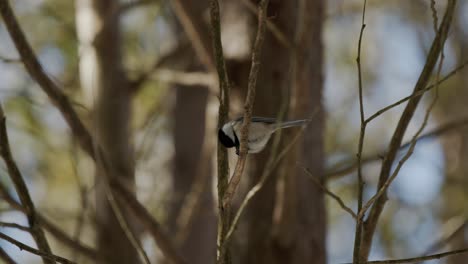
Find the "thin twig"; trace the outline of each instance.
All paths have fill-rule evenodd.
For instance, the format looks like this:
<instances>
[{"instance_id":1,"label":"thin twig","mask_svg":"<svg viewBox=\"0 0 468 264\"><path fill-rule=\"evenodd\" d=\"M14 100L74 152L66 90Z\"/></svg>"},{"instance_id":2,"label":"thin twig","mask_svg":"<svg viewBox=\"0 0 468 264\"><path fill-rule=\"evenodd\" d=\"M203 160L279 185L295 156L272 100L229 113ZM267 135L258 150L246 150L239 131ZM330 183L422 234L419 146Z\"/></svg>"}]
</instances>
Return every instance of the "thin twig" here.
<instances>
[{"instance_id":1,"label":"thin twig","mask_svg":"<svg viewBox=\"0 0 468 264\"><path fill-rule=\"evenodd\" d=\"M78 252L82 255L90 259L91 260L96 261L98 257L98 254L96 250L82 243L78 240L73 239L72 237L65 233L65 232L55 225L42 215L38 214L37 216L41 224L47 232L64 245Z\"/></svg>"},{"instance_id":2,"label":"thin twig","mask_svg":"<svg viewBox=\"0 0 468 264\"><path fill-rule=\"evenodd\" d=\"M211 49L208 35L206 35L206 31L203 27L202 19L199 20L200 14L194 14L192 6L190 8L191 1L175 0L171 1L173 8L174 12L182 25L194 49L197 56L200 61L205 67L209 72L214 72L215 68L215 64L212 55L210 51Z\"/></svg>"},{"instance_id":3,"label":"thin twig","mask_svg":"<svg viewBox=\"0 0 468 264\"><path fill-rule=\"evenodd\" d=\"M4 222L0 222L0 227L5 228L14 228L23 231L27 232L31 232L31 228L15 223Z\"/></svg>"},{"instance_id":4,"label":"thin twig","mask_svg":"<svg viewBox=\"0 0 468 264\"><path fill-rule=\"evenodd\" d=\"M21 59L8 58L3 56L0 56L0 61L3 63L22 63Z\"/></svg>"},{"instance_id":5,"label":"thin twig","mask_svg":"<svg viewBox=\"0 0 468 264\"><path fill-rule=\"evenodd\" d=\"M93 157L93 148L92 137L87 129L72 106L69 99L50 77L46 74L26 38L11 8L8 0L0 0L0 12L9 33L25 67L30 76L36 81L52 102L58 109L70 127L72 132L86 153Z\"/></svg>"},{"instance_id":6,"label":"thin twig","mask_svg":"<svg viewBox=\"0 0 468 264\"><path fill-rule=\"evenodd\" d=\"M358 146L357 159L357 163L358 171L357 175L358 183L358 207L357 209L360 213L363 203L364 182L362 174L362 157L366 127L364 108L363 95L362 69L361 66L361 54L362 40L365 27L366 27L365 20L366 5L367 1L364 0L362 12L361 26L358 43L356 63L357 63L358 75L359 102L360 116L360 133ZM362 239L361 241L362 228L363 229L362 223L359 218L356 218L356 224L354 245L353 256L353 263L355 264L359 263L359 258Z\"/></svg>"},{"instance_id":7,"label":"thin twig","mask_svg":"<svg viewBox=\"0 0 468 264\"><path fill-rule=\"evenodd\" d=\"M263 187L268 178L272 173L274 169L277 165L291 149L299 139L304 129L301 129L290 142L276 157L272 156L271 162L269 162L265 168L259 181L251 188L242 202L229 228L227 233L225 242L228 243L232 235L236 228L240 218L243 212L251 200ZM276 146L279 146L280 140L279 137L276 142Z\"/></svg>"},{"instance_id":8,"label":"thin twig","mask_svg":"<svg viewBox=\"0 0 468 264\"><path fill-rule=\"evenodd\" d=\"M177 251L171 240L160 225L152 216L148 211L136 198L130 191L119 182L114 179L109 179L110 181L109 185L111 186L112 191L116 194L115 197L123 202L128 208L131 212L146 228L153 238L164 256L169 260L176 264L185 264L187 263L181 256Z\"/></svg>"},{"instance_id":9,"label":"thin twig","mask_svg":"<svg viewBox=\"0 0 468 264\"><path fill-rule=\"evenodd\" d=\"M295 47L294 43L293 43L287 38L285 33L281 31L281 29L273 23L270 19L266 18L266 24L267 28L278 41L280 43L286 48L288 49L292 49ZM240 2L246 6L248 10L256 14L257 10L255 6L251 1L247 0L243 0Z\"/></svg>"},{"instance_id":10,"label":"thin twig","mask_svg":"<svg viewBox=\"0 0 468 264\"><path fill-rule=\"evenodd\" d=\"M125 233L126 236L129 240L132 245L137 251L140 256L144 261L147 264L151 263L147 254L146 253L137 236L130 228L129 220L125 217L121 207L117 202L113 192L109 187L109 185L106 185L106 195L110 205L120 226Z\"/></svg>"},{"instance_id":11,"label":"thin twig","mask_svg":"<svg viewBox=\"0 0 468 264\"><path fill-rule=\"evenodd\" d=\"M234 172L222 201L224 207L229 203L230 203L239 184L244 171L248 150L247 143L250 123L252 115L252 111L256 92L256 83L259 70L262 47L265 33L265 24L267 12L268 0L262 0L259 5L258 14L258 27L257 34L252 52L252 62L249 75L247 97L244 106L244 113L242 125L240 131L240 150L238 160Z\"/></svg>"},{"instance_id":12,"label":"thin twig","mask_svg":"<svg viewBox=\"0 0 468 264\"><path fill-rule=\"evenodd\" d=\"M465 231L465 229L468 225L468 221L466 218L464 221L458 224L456 228L450 231L450 233L446 234L445 234L439 239L433 243L424 251L423 255L426 255L431 253L437 251L447 244L454 238L458 235Z\"/></svg>"},{"instance_id":13,"label":"thin twig","mask_svg":"<svg viewBox=\"0 0 468 264\"><path fill-rule=\"evenodd\" d=\"M462 64L458 66L444 77L439 80L439 81L432 84L421 90L414 92L410 95L401 99L396 102L389 105L379 110L368 118L366 119L366 123L368 123L382 114L403 103L416 97L422 96L425 92L429 91L443 83L449 79L461 70L467 65L468 65L468 60L465 60Z\"/></svg>"},{"instance_id":14,"label":"thin twig","mask_svg":"<svg viewBox=\"0 0 468 264\"><path fill-rule=\"evenodd\" d=\"M322 191L328 195L333 199L339 204L341 208L351 215L353 218L357 220L357 216L355 212L345 204L341 198L337 195L325 187L312 173L309 169L303 166L300 166L303 170L309 177Z\"/></svg>"},{"instance_id":15,"label":"thin twig","mask_svg":"<svg viewBox=\"0 0 468 264\"><path fill-rule=\"evenodd\" d=\"M0 153L7 167L9 175L11 179L22 204L25 209L25 213L27 217L30 228L30 232L40 250L50 255L52 254L49 244L37 218L35 207L24 179L16 164L11 152L6 126L6 118L0 105ZM48 263L53 264L54 262L47 258L43 258L44 263Z\"/></svg>"},{"instance_id":16,"label":"thin twig","mask_svg":"<svg viewBox=\"0 0 468 264\"><path fill-rule=\"evenodd\" d=\"M0 239L4 240L16 246L21 250L24 250L33 254L40 256L44 259L48 260L49 263L53 263L57 262L65 264L77 264L65 258L58 256L52 254L44 251L33 248L25 244L20 242L5 234L0 232Z\"/></svg>"},{"instance_id":17,"label":"thin twig","mask_svg":"<svg viewBox=\"0 0 468 264\"><path fill-rule=\"evenodd\" d=\"M365 263L370 264L392 264L411 263L415 263L417 262L430 260L439 259L450 256L459 254L463 254L468 252L468 248L457 250L431 255L423 256L411 258L401 259L388 260L372 261L368 261Z\"/></svg>"},{"instance_id":18,"label":"thin twig","mask_svg":"<svg viewBox=\"0 0 468 264\"><path fill-rule=\"evenodd\" d=\"M462 127L468 125L468 116L458 120L452 121L446 124L440 126L420 136L416 141L419 141L433 137L437 137L454 130ZM357 168L357 161L351 165L342 169L336 170L326 174L325 176L327 180L332 180L351 173ZM362 158L362 165L367 164L376 161L381 160L386 155L386 151L381 151L370 155L366 157ZM400 146L399 150L402 150L408 147L412 143L409 141Z\"/></svg>"}]
</instances>

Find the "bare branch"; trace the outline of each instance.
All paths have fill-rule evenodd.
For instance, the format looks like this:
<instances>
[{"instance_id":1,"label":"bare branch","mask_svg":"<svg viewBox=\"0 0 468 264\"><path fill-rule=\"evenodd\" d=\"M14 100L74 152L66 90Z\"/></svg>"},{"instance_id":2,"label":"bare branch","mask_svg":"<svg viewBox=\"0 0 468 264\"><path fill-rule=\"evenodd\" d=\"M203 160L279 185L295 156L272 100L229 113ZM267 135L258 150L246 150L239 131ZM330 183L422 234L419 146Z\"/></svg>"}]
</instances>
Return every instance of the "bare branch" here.
<instances>
[{"instance_id":1,"label":"bare branch","mask_svg":"<svg viewBox=\"0 0 468 264\"><path fill-rule=\"evenodd\" d=\"M17 59L9 58L2 56L0 56L0 61L3 63L22 63L21 59Z\"/></svg>"},{"instance_id":2,"label":"bare branch","mask_svg":"<svg viewBox=\"0 0 468 264\"><path fill-rule=\"evenodd\" d=\"M73 239L62 230L47 219L38 212L36 214L39 223L55 238L66 246L72 249L76 250L81 254L93 260L97 260L97 252L93 249L83 244L79 241ZM3 184L0 184L0 197L5 201L13 208L22 212L26 212L26 209L11 196L6 188Z\"/></svg>"},{"instance_id":3,"label":"bare branch","mask_svg":"<svg viewBox=\"0 0 468 264\"><path fill-rule=\"evenodd\" d=\"M462 127L468 125L468 117L466 117L461 119L450 122L432 130L418 137L417 141L427 139L433 137L437 137L454 130ZM325 175L326 179L329 180L335 179L353 172L357 167L357 161L351 165L339 170L333 171ZM375 153L366 157L362 158L362 165L367 164L381 159L386 156L386 152L378 152L380 153ZM401 146L398 150L402 150L410 146L411 142L412 141L408 141Z\"/></svg>"},{"instance_id":4,"label":"bare branch","mask_svg":"<svg viewBox=\"0 0 468 264\"><path fill-rule=\"evenodd\" d=\"M433 243L428 248L424 253L423 255L426 255L436 251L441 248L447 244L454 238L458 235L465 231L465 229L468 225L468 219L464 219L461 223L457 223L457 224L456 228L451 230L445 234L442 235L442 237ZM442 229L446 229L443 226ZM452 225L452 223L449 224Z\"/></svg>"},{"instance_id":5,"label":"bare branch","mask_svg":"<svg viewBox=\"0 0 468 264\"><path fill-rule=\"evenodd\" d=\"M408 96L403 98L398 101L383 108L378 111L366 119L366 123L368 123L382 114L403 103L416 97L422 96L425 92L429 91L448 80L449 79L461 70L467 65L468 65L468 60L467 60L457 67L444 77L432 84L421 90L413 92L412 94Z\"/></svg>"},{"instance_id":6,"label":"bare branch","mask_svg":"<svg viewBox=\"0 0 468 264\"><path fill-rule=\"evenodd\" d=\"M71 237L58 227L55 225L42 215L38 214L37 217L40 221L41 225L56 239L64 245L78 252L82 255L92 260L97 260L98 255L96 250L82 243L78 240L76 240Z\"/></svg>"},{"instance_id":7,"label":"bare branch","mask_svg":"<svg viewBox=\"0 0 468 264\"><path fill-rule=\"evenodd\" d=\"M27 232L31 232L31 228L15 223L4 222L0 222L0 227L7 228L14 228L23 231Z\"/></svg>"},{"instance_id":8,"label":"bare branch","mask_svg":"<svg viewBox=\"0 0 468 264\"><path fill-rule=\"evenodd\" d=\"M116 194L115 197L125 203L130 210L141 223L145 226L148 231L153 237L162 253L166 258L176 264L183 264L187 263L179 254L176 249L172 242L164 231L160 225L151 215L147 210L136 198L133 194L124 187L121 183L114 179L109 179L110 181L109 185L111 186L112 191Z\"/></svg>"},{"instance_id":9,"label":"bare branch","mask_svg":"<svg viewBox=\"0 0 468 264\"><path fill-rule=\"evenodd\" d=\"M445 14L427 57L426 62L417 82L414 89L413 94L422 90L426 87L441 52L447 36L455 8L456 0L449 0ZM422 96L417 96L410 99L399 121L390 143L388 153L383 162L379 178L378 189L380 190L386 183L389 180L392 166L395 159L408 125L411 120L416 108ZM359 253L359 261L366 261L372 244L372 240L380 215L384 208L387 199L385 191L376 201L371 210L369 215L364 224L362 240L362 247Z\"/></svg>"},{"instance_id":10,"label":"bare branch","mask_svg":"<svg viewBox=\"0 0 468 264\"><path fill-rule=\"evenodd\" d=\"M189 1L175 0L171 1L173 9L177 16L193 46L194 49L197 56L200 61L206 68L210 72L214 72L215 68L215 64L211 52L209 37L203 33L206 32L200 19L195 18L196 16L188 5Z\"/></svg>"},{"instance_id":11,"label":"bare branch","mask_svg":"<svg viewBox=\"0 0 468 264\"><path fill-rule=\"evenodd\" d=\"M135 1L131 1L123 3L118 7L116 12L120 15L131 10L135 8L140 7L151 4L160 2L157 0L133 0Z\"/></svg>"},{"instance_id":12,"label":"bare branch","mask_svg":"<svg viewBox=\"0 0 468 264\"><path fill-rule=\"evenodd\" d=\"M219 103L217 127L219 129L227 122L229 110L230 85L224 57L221 39L220 12L219 4L218 0L211 0L210 3L211 29L213 52L218 76L219 90ZM217 185L218 195L218 221L217 244L217 263L224 264L230 263L230 256L228 247L226 246L225 239L227 233L230 225L230 204L228 207L224 207L222 203L229 183L229 166L227 149L225 148L218 142L217 149L217 167L218 181Z\"/></svg>"},{"instance_id":13,"label":"bare branch","mask_svg":"<svg viewBox=\"0 0 468 264\"><path fill-rule=\"evenodd\" d=\"M80 143L81 147L92 157L94 157L93 150L92 138L86 127L82 122L73 108L68 97L63 92L49 76L45 72L39 62L35 54L27 40L22 30L13 13L8 0L0 0L0 12L9 33L18 51L28 73L36 81L52 102L58 109L70 127L73 134Z\"/></svg>"},{"instance_id":14,"label":"bare branch","mask_svg":"<svg viewBox=\"0 0 468 264\"><path fill-rule=\"evenodd\" d=\"M10 177L22 204L24 207L30 228L30 232L40 250L50 255L52 254L49 244L36 216L36 211L24 179L15 162L12 156L10 148L8 136L6 128L6 119L3 110L0 105L0 154L6 165ZM47 258L43 258L44 263L48 263L53 264L54 262Z\"/></svg>"},{"instance_id":15,"label":"bare branch","mask_svg":"<svg viewBox=\"0 0 468 264\"><path fill-rule=\"evenodd\" d=\"M65 264L77 264L65 258L58 256L52 254L44 251L33 248L25 244L20 242L5 234L0 232L0 239L2 239L18 247L20 250L24 250L36 255L40 256L48 261L48 263L53 263L57 262Z\"/></svg>"},{"instance_id":16,"label":"bare branch","mask_svg":"<svg viewBox=\"0 0 468 264\"><path fill-rule=\"evenodd\" d=\"M232 235L236 228L242 214L252 198L262 189L265 183L277 165L291 149L295 144L300 137L304 129L303 127L295 136L290 142L276 157L272 156L264 170L261 176L259 181L251 188L242 202L229 228L225 239L225 243L228 243ZM280 141L280 136L276 136L273 148L278 149Z\"/></svg>"},{"instance_id":17,"label":"bare branch","mask_svg":"<svg viewBox=\"0 0 468 264\"><path fill-rule=\"evenodd\" d=\"M356 60L358 72L359 105L360 113L360 133L358 146L357 159L357 163L358 171L357 175L358 181L358 212L360 212L362 208L363 203L364 181L362 175L362 153L363 151L366 126L364 109L363 94L362 72L361 65L361 51L362 41L364 30L366 26L365 21L365 16L367 0L364 0L362 12L361 28L359 36L357 56ZM355 237L353 255L353 263L355 264L359 263L359 256L361 245L362 240L361 239L362 230L363 228L362 223L359 218L356 218L356 222Z\"/></svg>"},{"instance_id":18,"label":"bare branch","mask_svg":"<svg viewBox=\"0 0 468 264\"><path fill-rule=\"evenodd\" d=\"M328 195L333 199L339 204L341 208L351 215L353 218L357 220L357 216L355 212L350 208L346 206L342 199L337 195L328 189L318 180L316 176L313 175L311 171L307 168L302 166L300 166L303 170L309 177L322 191Z\"/></svg>"},{"instance_id":19,"label":"bare branch","mask_svg":"<svg viewBox=\"0 0 468 264\"><path fill-rule=\"evenodd\" d=\"M209 89L212 94L216 94L216 91L211 87L215 87L216 82L215 75L210 73L202 72L189 72L179 71L164 69L158 69L153 74L158 81L187 86L205 86Z\"/></svg>"},{"instance_id":20,"label":"bare branch","mask_svg":"<svg viewBox=\"0 0 468 264\"><path fill-rule=\"evenodd\" d=\"M236 190L242 176L245 166L248 149L247 143L250 123L252 115L252 110L255 98L257 78L260 64L260 59L265 31L265 24L267 12L268 0L262 0L259 5L258 18L258 24L257 37L256 37L252 53L252 63L249 75L247 97L244 106L244 114L240 134L240 151L235 170L222 201L224 207L229 203L230 203Z\"/></svg>"},{"instance_id":21,"label":"bare branch","mask_svg":"<svg viewBox=\"0 0 468 264\"><path fill-rule=\"evenodd\" d=\"M450 256L459 254L463 254L468 252L468 248L464 248L466 249L455 250L437 254L418 257L403 259L388 260L372 261L368 261L365 263L370 264L394 264L409 263L413 263L430 260L439 259Z\"/></svg>"},{"instance_id":22,"label":"bare branch","mask_svg":"<svg viewBox=\"0 0 468 264\"><path fill-rule=\"evenodd\" d=\"M270 19L266 18L266 24L267 28L278 41L280 43L286 48L291 49L295 47L294 43L291 42L286 36ZM255 6L252 1L247 0L243 0L241 1L251 12L256 13L257 11Z\"/></svg>"}]
</instances>

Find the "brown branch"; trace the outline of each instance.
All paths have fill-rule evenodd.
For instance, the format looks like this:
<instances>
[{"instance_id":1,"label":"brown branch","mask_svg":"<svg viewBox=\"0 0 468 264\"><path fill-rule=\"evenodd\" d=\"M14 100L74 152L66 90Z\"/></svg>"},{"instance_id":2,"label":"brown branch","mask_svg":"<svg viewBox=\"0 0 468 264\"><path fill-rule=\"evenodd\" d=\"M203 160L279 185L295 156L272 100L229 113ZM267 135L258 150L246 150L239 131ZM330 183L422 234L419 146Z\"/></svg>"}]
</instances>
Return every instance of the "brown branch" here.
<instances>
[{"instance_id":1,"label":"brown branch","mask_svg":"<svg viewBox=\"0 0 468 264\"><path fill-rule=\"evenodd\" d=\"M458 235L464 232L466 227L468 226L468 221L466 218L463 222L458 224L456 228L452 230L447 234L445 234L439 239L433 243L424 251L423 255L426 255L436 251L441 248L447 244Z\"/></svg>"},{"instance_id":2,"label":"brown branch","mask_svg":"<svg viewBox=\"0 0 468 264\"><path fill-rule=\"evenodd\" d=\"M325 187L309 169L303 166L300 166L313 182L315 184L326 194L328 195L338 203L343 210L350 214L353 218L357 220L357 216L355 212L345 204L341 198L337 195Z\"/></svg>"},{"instance_id":3,"label":"brown branch","mask_svg":"<svg viewBox=\"0 0 468 264\"><path fill-rule=\"evenodd\" d=\"M424 67L415 86L413 94L422 90L426 87L436 63L445 43L455 8L456 0L449 0L446 11L438 32L433 42ZM380 190L389 179L392 166L395 159L408 125L411 119L422 96L417 96L410 99L405 109L402 114L390 143L388 153L383 162L379 178L378 189ZM371 211L364 224L362 240L362 247L359 253L359 261L366 261L372 244L372 240L380 215L384 208L387 199L385 191L376 201L372 207Z\"/></svg>"},{"instance_id":4,"label":"brown branch","mask_svg":"<svg viewBox=\"0 0 468 264\"><path fill-rule=\"evenodd\" d=\"M50 77L45 72L39 62L35 54L27 40L11 8L8 0L0 0L0 12L6 27L15 45L27 71L32 78L36 81L52 102L59 110L67 123L70 127L73 134L77 139L84 150L86 152L92 157L94 157L93 150L92 138L89 132L78 116L72 106L69 99Z\"/></svg>"},{"instance_id":5,"label":"brown branch","mask_svg":"<svg viewBox=\"0 0 468 264\"><path fill-rule=\"evenodd\" d=\"M242 176L245 166L248 150L247 141L248 139L249 127L251 119L256 90L256 84L260 63L260 59L265 32L265 24L267 12L268 0L262 0L259 5L258 14L258 27L257 34L252 52L252 63L249 75L247 97L244 106L244 113L243 120L240 132L240 150L238 160L234 172L222 201L224 207L230 203L236 190Z\"/></svg>"},{"instance_id":6,"label":"brown branch","mask_svg":"<svg viewBox=\"0 0 468 264\"><path fill-rule=\"evenodd\" d=\"M122 201L138 220L145 226L148 231L152 236L156 242L163 255L169 260L173 263L178 264L183 264L187 263L179 254L176 249L172 242L168 236L160 225L152 216L147 210L136 198L136 197L119 182L116 180L111 178L109 184L117 199Z\"/></svg>"},{"instance_id":7,"label":"brown branch","mask_svg":"<svg viewBox=\"0 0 468 264\"><path fill-rule=\"evenodd\" d=\"M83 255L93 260L97 260L97 252L93 249L83 244L79 241L73 239L62 230L47 219L38 212L37 211L36 216L41 226L51 234L55 238L66 246L72 249L76 250ZM25 208L11 196L6 188L3 184L0 184L0 197L5 201L13 208L22 212L26 212Z\"/></svg>"},{"instance_id":8,"label":"brown branch","mask_svg":"<svg viewBox=\"0 0 468 264\"><path fill-rule=\"evenodd\" d=\"M4 240L16 246L21 250L24 250L36 255L40 256L44 259L49 263L53 263L57 262L65 264L77 264L65 258L51 254L51 253L36 249L29 246L16 240L9 236L5 234L0 232L0 239Z\"/></svg>"},{"instance_id":9,"label":"brown branch","mask_svg":"<svg viewBox=\"0 0 468 264\"><path fill-rule=\"evenodd\" d=\"M160 1L154 0L133 0L135 1L131 1L123 3L119 5L116 12L120 15L131 10L135 8L140 7L154 3L158 3Z\"/></svg>"},{"instance_id":10,"label":"brown branch","mask_svg":"<svg viewBox=\"0 0 468 264\"><path fill-rule=\"evenodd\" d=\"M74 239L42 215L38 214L37 217L40 221L41 224L47 232L64 245L76 251L82 255L94 261L98 259L98 254L96 250L82 243L78 240Z\"/></svg>"},{"instance_id":11,"label":"brown branch","mask_svg":"<svg viewBox=\"0 0 468 264\"><path fill-rule=\"evenodd\" d=\"M27 232L31 232L31 228L15 223L4 222L0 222L0 227L7 228L14 228L23 231Z\"/></svg>"},{"instance_id":12,"label":"brown branch","mask_svg":"<svg viewBox=\"0 0 468 264\"><path fill-rule=\"evenodd\" d=\"M21 59L8 58L3 56L0 56L0 61L3 63L22 63Z\"/></svg>"},{"instance_id":13,"label":"brown branch","mask_svg":"<svg viewBox=\"0 0 468 264\"><path fill-rule=\"evenodd\" d=\"M463 254L468 252L468 248L457 250L431 255L423 256L411 258L401 259L390 260L370 261L365 262L365 263L370 264L394 264L409 263L413 263L417 262L430 260L439 259L450 256L459 254Z\"/></svg>"},{"instance_id":14,"label":"brown branch","mask_svg":"<svg viewBox=\"0 0 468 264\"><path fill-rule=\"evenodd\" d=\"M271 174L276 167L279 163L291 149L299 139L303 132L305 128L304 126L301 131L299 131L286 147L276 156L275 152L279 149L280 145L281 135L281 130L276 133L278 133L275 138L272 149L272 153L264 170L258 182L251 188L242 202L229 228L224 242L228 243L232 235L236 228L242 214L252 198L261 190Z\"/></svg>"},{"instance_id":15,"label":"brown branch","mask_svg":"<svg viewBox=\"0 0 468 264\"><path fill-rule=\"evenodd\" d=\"M206 30L201 22L202 20L194 17L201 14L194 14L193 9L189 6L189 1L178 0L174 0L170 2L172 3L174 12L182 25L194 49L197 56L200 61L206 68L210 72L214 72L215 68L215 64L212 56L210 50L211 52L210 44L208 36L204 34Z\"/></svg>"},{"instance_id":16,"label":"brown branch","mask_svg":"<svg viewBox=\"0 0 468 264\"><path fill-rule=\"evenodd\" d=\"M267 28L278 41L281 44L286 48L288 49L292 49L295 47L294 43L290 41L277 25L273 23L270 19L266 18L266 24ZM254 4L249 0L244 0L240 1L247 7L247 9L255 14L257 13L257 10Z\"/></svg>"},{"instance_id":17,"label":"brown branch","mask_svg":"<svg viewBox=\"0 0 468 264\"><path fill-rule=\"evenodd\" d=\"M398 101L383 108L378 111L368 118L366 119L366 123L368 123L382 114L395 107L403 103L416 97L420 97L421 96L426 92L433 89L433 88L437 87L449 79L461 70L467 65L468 65L468 60L467 60L457 67L444 77L432 84L421 90L413 92L412 94L408 96L403 98Z\"/></svg>"},{"instance_id":18,"label":"brown branch","mask_svg":"<svg viewBox=\"0 0 468 264\"><path fill-rule=\"evenodd\" d=\"M365 21L366 5L368 1L364 0L362 12L361 27L358 41L357 56L356 61L358 73L359 106L360 108L360 133L358 146L357 159L357 165L358 171L357 175L358 183L358 207L357 209L359 213L362 208L363 203L364 181L362 175L362 157L366 127L364 108L363 95L362 71L361 64L361 53L362 41L364 30L366 26ZM356 264L359 262L359 254L362 242L361 237L363 228L362 223L359 218L356 218L355 238L354 242L353 257L353 263Z\"/></svg>"},{"instance_id":19,"label":"brown branch","mask_svg":"<svg viewBox=\"0 0 468 264\"><path fill-rule=\"evenodd\" d=\"M219 4L218 0L210 0L211 32L213 51L218 77L219 89L219 104L217 126L219 130L227 122L228 118L229 109L230 85L224 57L221 39L220 12ZM227 149L225 148L218 142L217 147L217 172L218 216L217 249L217 263L223 264L227 264L231 263L229 250L225 243L225 239L230 225L231 217L230 206L225 207L222 203L229 183L229 166Z\"/></svg>"},{"instance_id":20,"label":"brown branch","mask_svg":"<svg viewBox=\"0 0 468 264\"><path fill-rule=\"evenodd\" d=\"M6 128L6 118L0 105L0 154L6 165L9 174L21 202L25 209L25 213L27 217L30 228L30 232L40 250L50 255L52 254L49 244L36 216L36 211L34 205L23 177L16 164L13 158L10 148L8 136ZM47 258L43 258L44 263L48 263L53 264L54 262Z\"/></svg>"},{"instance_id":21,"label":"brown branch","mask_svg":"<svg viewBox=\"0 0 468 264\"><path fill-rule=\"evenodd\" d=\"M182 85L187 86L205 86L209 89L210 93L214 94L218 93L214 89L216 82L215 75L210 73L202 72L192 72L180 71L165 69L159 69L155 71L154 70L153 74L158 81L169 83Z\"/></svg>"},{"instance_id":22,"label":"brown branch","mask_svg":"<svg viewBox=\"0 0 468 264\"><path fill-rule=\"evenodd\" d=\"M134 94L139 91L143 83L147 82L150 78L154 72L166 66L167 67L173 64L173 61L181 55L185 49L190 48L189 42L184 39L179 41L178 45L174 48L159 57L152 63L150 68L146 71L141 73L134 79L129 81L129 88L133 95Z\"/></svg>"},{"instance_id":23,"label":"brown branch","mask_svg":"<svg viewBox=\"0 0 468 264\"><path fill-rule=\"evenodd\" d=\"M432 130L418 137L417 141L427 139L433 137L437 137L454 130L464 126L468 125L468 117L464 117L464 118L450 122ZM325 175L326 179L329 180L335 179L345 175L353 172L357 167L357 161L351 165L342 169L331 172ZM375 153L363 158L362 159L362 165L367 164L376 161L381 160L386 154L386 152L378 152L380 153ZM410 146L411 142L412 141L408 141L401 146L398 150L402 150Z\"/></svg>"},{"instance_id":24,"label":"brown branch","mask_svg":"<svg viewBox=\"0 0 468 264\"><path fill-rule=\"evenodd\" d=\"M17 264L14 259L13 259L6 253L4 249L0 247L0 259L2 259L7 264Z\"/></svg>"}]
</instances>

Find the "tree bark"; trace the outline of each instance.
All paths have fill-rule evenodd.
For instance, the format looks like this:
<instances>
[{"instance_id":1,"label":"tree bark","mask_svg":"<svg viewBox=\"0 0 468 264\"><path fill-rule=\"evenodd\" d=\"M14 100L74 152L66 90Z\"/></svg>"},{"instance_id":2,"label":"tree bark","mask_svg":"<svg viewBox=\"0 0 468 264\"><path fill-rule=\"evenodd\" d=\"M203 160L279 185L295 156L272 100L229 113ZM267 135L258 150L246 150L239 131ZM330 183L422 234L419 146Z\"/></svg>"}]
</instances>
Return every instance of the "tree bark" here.
<instances>
[{"instance_id":1,"label":"tree bark","mask_svg":"<svg viewBox=\"0 0 468 264\"><path fill-rule=\"evenodd\" d=\"M325 242L325 211L323 194L297 166L296 162L308 167L318 175L322 175L324 158L323 149L323 138L324 121L322 101L323 79L322 71L323 59L323 52L321 39L324 8L324 2L320 0L312 1L271 1L269 9L269 17L274 16L274 22L285 35L292 39L296 33L297 60L291 60L292 53L280 43L269 32L264 47L264 55L257 91L254 114L261 116L277 116L284 94L281 90L282 85L286 85L292 93L289 118L310 118L315 110L312 122L304 132L304 136L290 153L286 163L277 168L262 190L258 193L249 206L248 233L248 243L245 263L326 263ZM254 157L253 169L248 173L253 185L258 181L269 155L269 151L264 151ZM297 130L283 131L289 135L284 138L291 139ZM284 139L283 147L291 141ZM296 70L290 71L291 67Z\"/></svg>"},{"instance_id":2,"label":"tree bark","mask_svg":"<svg viewBox=\"0 0 468 264\"><path fill-rule=\"evenodd\" d=\"M203 156L205 134L213 135L212 131L205 131L206 121L206 107L208 99L208 90L204 87L190 87L176 86L176 102L174 114L174 137L175 151L173 175L173 197L169 222L173 233L188 232L187 234L181 234L184 238L179 246L184 255L191 263L198 264L210 263L214 261L216 249L216 220L215 216L212 189L212 182L211 159ZM194 213L186 230L178 230L176 225L180 216L181 208L192 202L187 200L193 198L200 199L198 203L193 204ZM188 194L201 186L200 197L189 197ZM205 170L202 168L210 168Z\"/></svg>"},{"instance_id":3,"label":"tree bark","mask_svg":"<svg viewBox=\"0 0 468 264\"><path fill-rule=\"evenodd\" d=\"M443 141L446 154L446 168L450 168L446 172L446 181L460 181L465 189L468 187L465 179L468 171L468 138L468 129L465 127L450 135ZM468 75L462 74L458 80L459 82L455 87L451 87L452 93L446 97L442 94L442 103L440 104L441 116L442 119L451 119L465 116L468 111L468 107L466 103L468 96L468 91L467 87L468 81ZM444 198L447 205L442 213L444 218L450 219L464 211L464 204L457 202L460 196L466 199L466 194L461 193L460 186L449 183L444 187L448 189L445 193ZM455 42L459 49L458 64L462 64L468 54L468 37L464 34L461 22L458 22L454 27L453 33ZM467 228L465 227L453 237L449 244L452 250L464 248L468 247L468 241L466 237ZM448 257L446 261L450 264L459 264L466 263L466 257L462 254L458 254L453 256Z\"/></svg>"},{"instance_id":4,"label":"tree bark","mask_svg":"<svg viewBox=\"0 0 468 264\"><path fill-rule=\"evenodd\" d=\"M123 71L120 41L119 18L114 12L118 6L119 2L110 0L76 0L77 30L80 43L80 74L82 86L87 88L88 105L94 105L93 114L94 136L96 140L96 144L102 152L102 158L97 158L96 175L96 213L97 245L100 263L140 263L136 250L127 237L115 215L108 199L108 188L104 177L116 177L133 191L135 185L134 174L134 160L130 129L131 109L131 96L129 92L128 81ZM105 162L107 167L105 173L101 162ZM120 207L124 216L128 214ZM130 223L130 227L135 226ZM136 233L134 228L130 228Z\"/></svg>"}]
</instances>

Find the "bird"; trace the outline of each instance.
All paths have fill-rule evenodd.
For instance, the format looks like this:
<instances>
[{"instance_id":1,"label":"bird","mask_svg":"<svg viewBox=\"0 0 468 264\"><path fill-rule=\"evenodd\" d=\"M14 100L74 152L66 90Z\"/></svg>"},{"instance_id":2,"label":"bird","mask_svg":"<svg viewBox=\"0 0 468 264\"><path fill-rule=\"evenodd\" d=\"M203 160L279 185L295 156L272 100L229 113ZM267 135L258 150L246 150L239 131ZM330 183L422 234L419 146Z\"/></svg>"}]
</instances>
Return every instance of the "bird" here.
<instances>
[{"instance_id":1,"label":"bird","mask_svg":"<svg viewBox=\"0 0 468 264\"><path fill-rule=\"evenodd\" d=\"M302 126L310 122L310 119L292 120L293 121L278 122L275 118L261 117L252 117L249 128L248 141L248 152L249 154L261 152L267 144L273 133L280 129L291 127ZM236 154L239 155L240 141L240 132L243 121L243 116L226 123L218 130L218 137L219 141L224 147L229 148L236 147Z\"/></svg>"}]
</instances>

